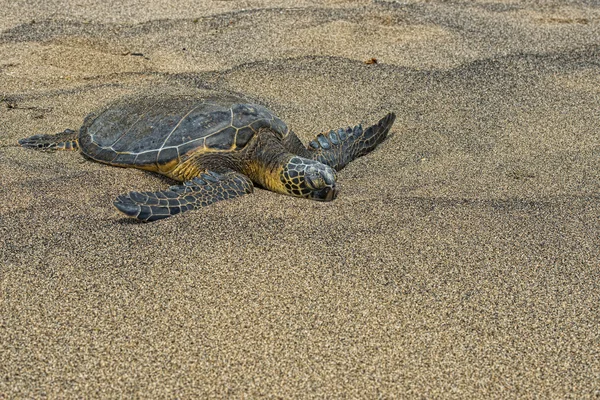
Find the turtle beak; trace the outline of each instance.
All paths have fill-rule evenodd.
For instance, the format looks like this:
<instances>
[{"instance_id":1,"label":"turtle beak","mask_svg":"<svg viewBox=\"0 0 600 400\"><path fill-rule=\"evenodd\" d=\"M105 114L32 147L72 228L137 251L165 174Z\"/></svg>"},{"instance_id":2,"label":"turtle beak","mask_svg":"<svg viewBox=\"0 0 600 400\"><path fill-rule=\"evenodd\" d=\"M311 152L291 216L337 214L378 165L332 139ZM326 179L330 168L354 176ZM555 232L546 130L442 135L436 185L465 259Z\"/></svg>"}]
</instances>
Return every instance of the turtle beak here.
<instances>
[{"instance_id":1,"label":"turtle beak","mask_svg":"<svg viewBox=\"0 0 600 400\"><path fill-rule=\"evenodd\" d=\"M337 190L334 182L334 184L330 186L328 186L318 191L315 191L312 198L313 200L322 201L330 201L334 200L337 196Z\"/></svg>"},{"instance_id":2,"label":"turtle beak","mask_svg":"<svg viewBox=\"0 0 600 400\"><path fill-rule=\"evenodd\" d=\"M325 188L330 190L326 193L325 201L330 201L334 200L337 196L337 190L335 186L334 184L334 186L330 188Z\"/></svg>"},{"instance_id":3,"label":"turtle beak","mask_svg":"<svg viewBox=\"0 0 600 400\"><path fill-rule=\"evenodd\" d=\"M325 191L325 201L330 201L334 200L337 196L337 191L335 179L335 175L332 170L327 170L323 175L324 180L327 185L323 190Z\"/></svg>"}]
</instances>

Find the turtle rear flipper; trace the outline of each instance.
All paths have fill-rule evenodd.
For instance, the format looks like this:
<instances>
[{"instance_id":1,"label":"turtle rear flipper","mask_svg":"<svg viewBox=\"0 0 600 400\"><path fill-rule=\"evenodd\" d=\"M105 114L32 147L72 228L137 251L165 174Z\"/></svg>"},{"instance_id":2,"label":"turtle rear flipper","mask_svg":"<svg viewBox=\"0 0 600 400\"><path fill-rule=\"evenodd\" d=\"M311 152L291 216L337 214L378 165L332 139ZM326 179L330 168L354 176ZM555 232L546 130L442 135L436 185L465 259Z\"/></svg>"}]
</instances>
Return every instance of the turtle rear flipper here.
<instances>
[{"instance_id":1,"label":"turtle rear flipper","mask_svg":"<svg viewBox=\"0 0 600 400\"><path fill-rule=\"evenodd\" d=\"M147 222L165 218L190 210L207 206L218 201L231 199L246 194L252 193L253 187L251 180L246 176L233 171L221 174L208 171L181 185L171 186L168 190L156 192L131 192L126 195L118 196L114 204L119 210L128 216Z\"/></svg>"},{"instance_id":2,"label":"turtle rear flipper","mask_svg":"<svg viewBox=\"0 0 600 400\"><path fill-rule=\"evenodd\" d=\"M395 120L395 113L389 113L376 124L363 130L362 125L334 130L324 134L320 134L308 144L308 150L312 152L312 158L318 161L330 166L338 171L342 169L353 160L370 152L380 143L386 138L389 131Z\"/></svg>"},{"instance_id":3,"label":"turtle rear flipper","mask_svg":"<svg viewBox=\"0 0 600 400\"><path fill-rule=\"evenodd\" d=\"M78 132L69 129L53 135L35 135L27 138L21 139L18 142L22 147L45 151L66 150L79 150L78 139Z\"/></svg>"}]
</instances>

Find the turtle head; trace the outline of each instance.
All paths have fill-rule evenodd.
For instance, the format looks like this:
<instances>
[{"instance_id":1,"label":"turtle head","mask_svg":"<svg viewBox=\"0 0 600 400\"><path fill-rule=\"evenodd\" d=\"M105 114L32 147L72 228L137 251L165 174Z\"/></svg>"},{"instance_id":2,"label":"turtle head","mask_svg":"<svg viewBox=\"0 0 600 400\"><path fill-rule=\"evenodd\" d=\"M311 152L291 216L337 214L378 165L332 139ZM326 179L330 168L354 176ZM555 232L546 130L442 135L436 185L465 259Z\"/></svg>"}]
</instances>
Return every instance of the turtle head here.
<instances>
[{"instance_id":1,"label":"turtle head","mask_svg":"<svg viewBox=\"0 0 600 400\"><path fill-rule=\"evenodd\" d=\"M316 161L296 156L292 156L284 166L280 174L280 179L282 184L284 193L294 196L306 198L319 201L332 201L337 195L335 170L327 165Z\"/></svg>"}]
</instances>

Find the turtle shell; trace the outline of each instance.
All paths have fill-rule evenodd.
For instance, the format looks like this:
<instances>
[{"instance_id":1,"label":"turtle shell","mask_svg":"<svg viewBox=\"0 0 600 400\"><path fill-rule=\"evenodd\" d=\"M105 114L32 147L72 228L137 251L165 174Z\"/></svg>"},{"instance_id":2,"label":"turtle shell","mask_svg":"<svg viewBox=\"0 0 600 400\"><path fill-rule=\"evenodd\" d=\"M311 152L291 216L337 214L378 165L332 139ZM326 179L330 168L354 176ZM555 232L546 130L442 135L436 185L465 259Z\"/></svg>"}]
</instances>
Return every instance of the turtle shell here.
<instances>
[{"instance_id":1,"label":"turtle shell","mask_svg":"<svg viewBox=\"0 0 600 400\"><path fill-rule=\"evenodd\" d=\"M97 161L117 166L134 167L158 171L165 171L185 161L192 153L241 151L261 128L269 128L282 137L288 133L288 127L269 110L262 106L249 103L240 98L232 96L222 96L203 98L184 96L167 97L162 98L150 97L129 98L112 105L97 115L89 115L79 133L79 142L82 153Z\"/></svg>"}]
</instances>

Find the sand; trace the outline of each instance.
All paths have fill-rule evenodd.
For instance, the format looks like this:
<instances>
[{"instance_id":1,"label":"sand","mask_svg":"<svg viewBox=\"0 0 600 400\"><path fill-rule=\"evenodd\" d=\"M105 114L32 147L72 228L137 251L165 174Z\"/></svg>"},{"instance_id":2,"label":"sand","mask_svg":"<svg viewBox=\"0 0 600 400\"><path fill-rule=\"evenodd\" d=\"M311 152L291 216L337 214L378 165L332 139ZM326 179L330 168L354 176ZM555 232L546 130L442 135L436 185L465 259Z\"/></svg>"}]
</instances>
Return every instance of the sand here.
<instances>
[{"instance_id":1,"label":"sand","mask_svg":"<svg viewBox=\"0 0 600 400\"><path fill-rule=\"evenodd\" d=\"M0 30L0 398L597 398L600 394L600 8L596 1L452 1L216 1L132 2L75 0L3 2ZM86 114L125 95L158 85L207 88L245 93L271 108L306 141L327 129L375 121L391 110L398 115L389 140L339 173L340 195L333 203L317 203L257 189L254 194L148 225L122 217L111 203L117 195L133 190L162 190L173 182L154 174L89 162L75 152L41 153L17 147L18 138L78 128Z\"/></svg>"}]
</instances>

